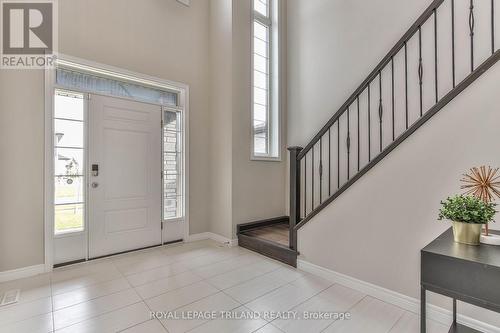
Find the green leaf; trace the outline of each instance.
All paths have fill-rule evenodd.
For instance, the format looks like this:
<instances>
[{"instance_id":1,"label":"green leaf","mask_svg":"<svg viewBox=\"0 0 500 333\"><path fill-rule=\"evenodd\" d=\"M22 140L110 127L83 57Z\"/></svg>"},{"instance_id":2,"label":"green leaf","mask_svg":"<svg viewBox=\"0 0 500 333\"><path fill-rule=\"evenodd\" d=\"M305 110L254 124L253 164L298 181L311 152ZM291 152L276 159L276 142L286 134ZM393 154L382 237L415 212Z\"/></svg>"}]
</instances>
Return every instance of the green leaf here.
<instances>
[{"instance_id":1,"label":"green leaf","mask_svg":"<svg viewBox=\"0 0 500 333\"><path fill-rule=\"evenodd\" d=\"M459 196L450 197L440 203L442 206L439 212L438 218L439 220L448 219L453 221L478 224L484 224L493 221L496 212L495 208L497 204L491 203L486 203L479 199L473 196Z\"/></svg>"}]
</instances>

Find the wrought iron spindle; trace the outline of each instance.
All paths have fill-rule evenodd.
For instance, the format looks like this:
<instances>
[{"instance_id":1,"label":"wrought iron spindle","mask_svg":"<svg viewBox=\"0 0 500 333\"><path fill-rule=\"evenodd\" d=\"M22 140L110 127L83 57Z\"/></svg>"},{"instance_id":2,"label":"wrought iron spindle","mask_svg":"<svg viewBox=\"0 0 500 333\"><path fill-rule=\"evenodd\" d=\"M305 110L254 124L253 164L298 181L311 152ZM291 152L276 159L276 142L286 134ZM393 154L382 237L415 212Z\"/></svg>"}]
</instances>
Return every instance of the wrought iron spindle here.
<instances>
[{"instance_id":1,"label":"wrought iron spindle","mask_svg":"<svg viewBox=\"0 0 500 333\"><path fill-rule=\"evenodd\" d=\"M349 181L350 177L350 145L351 141L350 136L350 109L348 106L347 111L347 137L346 141L347 151L347 178Z\"/></svg>"},{"instance_id":2,"label":"wrought iron spindle","mask_svg":"<svg viewBox=\"0 0 500 333\"><path fill-rule=\"evenodd\" d=\"M328 194L330 197L331 193L331 127L329 127L328 132L328 138L329 142L328 147Z\"/></svg>"},{"instance_id":3,"label":"wrought iron spindle","mask_svg":"<svg viewBox=\"0 0 500 333\"><path fill-rule=\"evenodd\" d=\"M391 57L391 91L392 99L391 103L392 115L392 139L394 142L395 138L395 90L394 83L395 85L394 76L394 59L395 58Z\"/></svg>"},{"instance_id":4,"label":"wrought iron spindle","mask_svg":"<svg viewBox=\"0 0 500 333\"><path fill-rule=\"evenodd\" d=\"M471 63L471 72L475 71L474 70L474 30L475 26L474 7L474 0L470 0L469 15L469 21L470 39L470 43Z\"/></svg>"},{"instance_id":5,"label":"wrought iron spindle","mask_svg":"<svg viewBox=\"0 0 500 333\"><path fill-rule=\"evenodd\" d=\"M495 12L494 1L496 0L491 0L491 44L492 54L496 53L495 52Z\"/></svg>"},{"instance_id":6,"label":"wrought iron spindle","mask_svg":"<svg viewBox=\"0 0 500 333\"><path fill-rule=\"evenodd\" d=\"M383 118L383 109L382 90L382 82L381 73L379 70L379 108L378 110L379 120L380 148L380 152L382 152L383 140L383 130L382 126Z\"/></svg>"},{"instance_id":7,"label":"wrought iron spindle","mask_svg":"<svg viewBox=\"0 0 500 333\"><path fill-rule=\"evenodd\" d=\"M314 210L314 187L315 181L314 183L315 170L314 166L315 158L314 154L315 146L313 146L311 150L311 164L312 162L311 169L312 173L311 180L311 188L312 186L311 195L311 210Z\"/></svg>"},{"instance_id":8,"label":"wrought iron spindle","mask_svg":"<svg viewBox=\"0 0 500 333\"><path fill-rule=\"evenodd\" d=\"M408 129L409 125L409 113L408 94L408 56L407 47L407 43L405 40L404 45L405 67L405 121L406 129Z\"/></svg>"},{"instance_id":9,"label":"wrought iron spindle","mask_svg":"<svg viewBox=\"0 0 500 333\"><path fill-rule=\"evenodd\" d=\"M452 68L453 88L457 87L456 86L455 62L455 0L451 0L451 14L452 34Z\"/></svg>"},{"instance_id":10,"label":"wrought iron spindle","mask_svg":"<svg viewBox=\"0 0 500 333\"><path fill-rule=\"evenodd\" d=\"M437 21L437 12L435 8L434 11L434 38L434 42L435 70L435 102L437 103L439 99L438 92L438 41L438 33L437 28L438 30Z\"/></svg>"},{"instance_id":11,"label":"wrought iron spindle","mask_svg":"<svg viewBox=\"0 0 500 333\"><path fill-rule=\"evenodd\" d=\"M357 170L359 173L360 169L360 107L359 94L357 97Z\"/></svg>"},{"instance_id":12,"label":"wrought iron spindle","mask_svg":"<svg viewBox=\"0 0 500 333\"><path fill-rule=\"evenodd\" d=\"M368 92L368 113L367 111L368 119L368 160L370 163L371 159L371 96L370 83L368 83L368 88L367 86Z\"/></svg>"},{"instance_id":13,"label":"wrought iron spindle","mask_svg":"<svg viewBox=\"0 0 500 333\"><path fill-rule=\"evenodd\" d=\"M337 121L337 162L337 187L340 188L340 117Z\"/></svg>"},{"instance_id":14,"label":"wrought iron spindle","mask_svg":"<svg viewBox=\"0 0 500 333\"><path fill-rule=\"evenodd\" d=\"M320 153L319 151L320 156L319 173L320 180L319 181L319 197L320 205L322 202L322 184L323 168L322 153L323 151L322 146L322 138L320 138Z\"/></svg>"},{"instance_id":15,"label":"wrought iron spindle","mask_svg":"<svg viewBox=\"0 0 500 333\"><path fill-rule=\"evenodd\" d=\"M304 156L304 217L307 216L307 152Z\"/></svg>"},{"instance_id":16,"label":"wrought iron spindle","mask_svg":"<svg viewBox=\"0 0 500 333\"><path fill-rule=\"evenodd\" d=\"M420 100L420 116L424 115L423 114L423 69L422 48L422 42L421 27L420 25L418 29L419 45L419 57L418 74L419 80Z\"/></svg>"}]
</instances>

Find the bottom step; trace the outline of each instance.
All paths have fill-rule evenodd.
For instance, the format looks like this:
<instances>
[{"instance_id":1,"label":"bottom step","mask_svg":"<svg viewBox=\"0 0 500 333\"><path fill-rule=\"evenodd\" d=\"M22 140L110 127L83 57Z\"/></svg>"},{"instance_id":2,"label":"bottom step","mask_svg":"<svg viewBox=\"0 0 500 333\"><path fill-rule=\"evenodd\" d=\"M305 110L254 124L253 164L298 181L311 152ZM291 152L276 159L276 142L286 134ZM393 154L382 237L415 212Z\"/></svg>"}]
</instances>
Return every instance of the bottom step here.
<instances>
[{"instance_id":1,"label":"bottom step","mask_svg":"<svg viewBox=\"0 0 500 333\"><path fill-rule=\"evenodd\" d=\"M238 245L295 267L297 266L297 252L289 248L288 243L288 217L279 217L281 218L276 218L243 224L238 225Z\"/></svg>"}]
</instances>

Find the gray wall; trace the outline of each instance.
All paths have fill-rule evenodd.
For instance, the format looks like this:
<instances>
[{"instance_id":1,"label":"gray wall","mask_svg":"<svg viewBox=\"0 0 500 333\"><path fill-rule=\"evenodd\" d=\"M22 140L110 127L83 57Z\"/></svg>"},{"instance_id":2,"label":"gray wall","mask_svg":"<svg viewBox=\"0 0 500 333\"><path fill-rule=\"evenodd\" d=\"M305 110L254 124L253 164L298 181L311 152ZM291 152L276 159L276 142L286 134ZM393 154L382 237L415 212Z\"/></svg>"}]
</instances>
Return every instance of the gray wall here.
<instances>
[{"instance_id":1,"label":"gray wall","mask_svg":"<svg viewBox=\"0 0 500 333\"><path fill-rule=\"evenodd\" d=\"M232 125L233 113L231 97L233 93L232 70L232 27L233 23L232 16L232 1L226 0L210 0L210 74L213 84L210 85L210 97L211 115L210 119L211 129L210 168L211 172L210 183L210 231L231 239L232 211Z\"/></svg>"},{"instance_id":2,"label":"gray wall","mask_svg":"<svg viewBox=\"0 0 500 333\"><path fill-rule=\"evenodd\" d=\"M500 120L498 86L500 78L500 64L493 69L457 98L298 232L298 248L302 259L327 268L419 299L419 250L448 227L446 223L436 221L440 200L451 194L460 193L459 179L470 167L484 164L500 167L498 125ZM289 144L305 145L394 44L431 1L374 0L370 1L313 0L309 1L289 0L288 5L288 136ZM500 326L500 315L461 304L460 311L474 318ZM448 308L450 302L438 297L431 297L431 302ZM465 75L464 65L460 62L458 70L460 77ZM442 60L439 70L448 69L449 64ZM463 38L457 42L464 51ZM476 19L480 20L486 12L480 12ZM460 52L461 60L465 60L466 53ZM449 51L444 44L441 54ZM458 31L464 31L461 24Z\"/></svg>"},{"instance_id":3,"label":"gray wall","mask_svg":"<svg viewBox=\"0 0 500 333\"><path fill-rule=\"evenodd\" d=\"M285 215L286 203L285 199L286 159L285 140L282 140L282 161L250 161L251 149L249 144L251 140L251 92L248 88L252 73L251 62L251 0L233 0L233 90L232 103L233 107L232 132L232 152L233 160L232 191L232 202L233 238L236 231L237 224L255 220ZM283 138L285 138L286 132L285 123L281 126ZM282 10L286 10L286 1L281 1ZM285 107L281 118L285 119ZM280 33L285 33L283 28ZM282 35L282 39L286 36Z\"/></svg>"}]
</instances>

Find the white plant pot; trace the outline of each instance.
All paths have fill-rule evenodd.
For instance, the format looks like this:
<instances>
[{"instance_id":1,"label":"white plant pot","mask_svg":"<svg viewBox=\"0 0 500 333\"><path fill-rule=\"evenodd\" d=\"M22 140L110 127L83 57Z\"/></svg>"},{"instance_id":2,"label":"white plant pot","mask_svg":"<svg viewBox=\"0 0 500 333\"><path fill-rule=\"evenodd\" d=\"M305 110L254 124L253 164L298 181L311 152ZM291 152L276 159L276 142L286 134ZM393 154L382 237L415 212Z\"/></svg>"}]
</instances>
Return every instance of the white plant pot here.
<instances>
[{"instance_id":1,"label":"white plant pot","mask_svg":"<svg viewBox=\"0 0 500 333\"><path fill-rule=\"evenodd\" d=\"M488 236L481 234L480 239L480 243L484 244L493 245L500 245L500 235L494 234L489 234Z\"/></svg>"}]
</instances>

